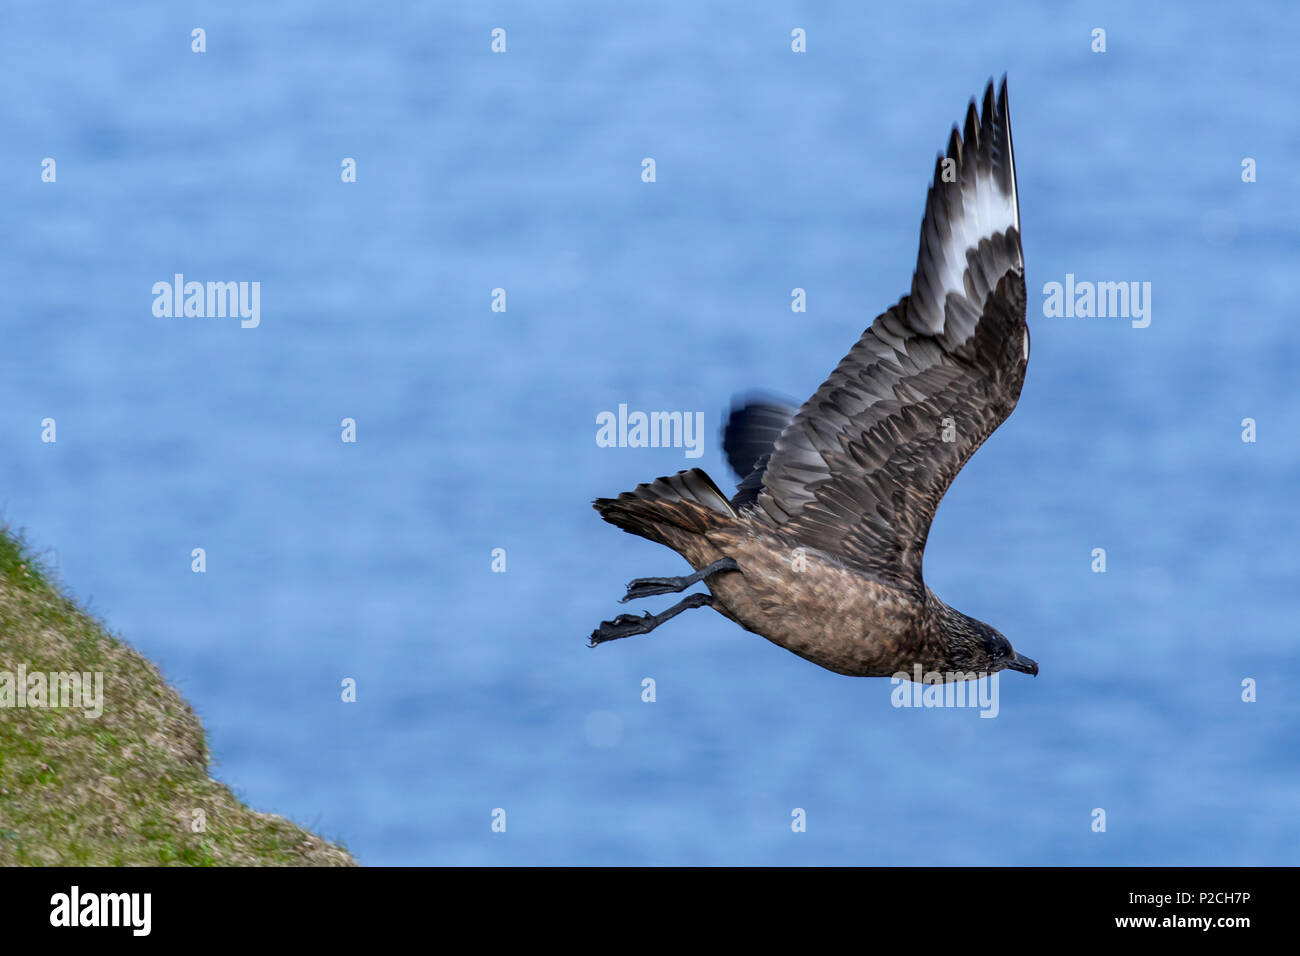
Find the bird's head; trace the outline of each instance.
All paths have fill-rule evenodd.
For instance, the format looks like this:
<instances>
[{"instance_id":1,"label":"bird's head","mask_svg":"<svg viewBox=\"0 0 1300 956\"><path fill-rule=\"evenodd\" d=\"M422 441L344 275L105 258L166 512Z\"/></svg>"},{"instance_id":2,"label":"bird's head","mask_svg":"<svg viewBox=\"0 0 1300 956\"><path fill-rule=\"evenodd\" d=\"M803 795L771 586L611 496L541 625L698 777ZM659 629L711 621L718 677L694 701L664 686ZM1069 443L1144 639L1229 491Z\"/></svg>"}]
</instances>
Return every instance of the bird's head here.
<instances>
[{"instance_id":1,"label":"bird's head","mask_svg":"<svg viewBox=\"0 0 1300 956\"><path fill-rule=\"evenodd\" d=\"M1037 662L1016 652L1007 638L993 627L955 611L958 616L957 620L948 622L949 653L954 666L964 670L985 673L994 673L1007 668L1033 676L1038 674Z\"/></svg>"},{"instance_id":2,"label":"bird's head","mask_svg":"<svg viewBox=\"0 0 1300 956\"><path fill-rule=\"evenodd\" d=\"M987 633L984 644L985 653L989 662L988 671L995 672L1004 669L1010 669L1036 677L1039 669L1037 662L1015 652L1008 639L994 628L984 625L983 629Z\"/></svg>"}]
</instances>

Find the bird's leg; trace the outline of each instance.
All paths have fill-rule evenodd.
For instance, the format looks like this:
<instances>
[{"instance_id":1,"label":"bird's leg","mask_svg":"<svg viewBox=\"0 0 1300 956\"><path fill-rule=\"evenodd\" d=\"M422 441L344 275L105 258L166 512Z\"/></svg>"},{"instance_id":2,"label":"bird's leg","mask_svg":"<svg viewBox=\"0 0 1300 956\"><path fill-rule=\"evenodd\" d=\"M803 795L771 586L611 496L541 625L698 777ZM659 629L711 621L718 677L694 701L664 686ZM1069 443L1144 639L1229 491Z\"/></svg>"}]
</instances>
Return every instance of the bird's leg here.
<instances>
[{"instance_id":1,"label":"bird's leg","mask_svg":"<svg viewBox=\"0 0 1300 956\"><path fill-rule=\"evenodd\" d=\"M738 571L739 567L734 559L727 557L718 560L690 575L675 577L651 577L635 579L628 584L626 594L619 603L625 603L631 600L662 594L680 592L713 574L724 571Z\"/></svg>"},{"instance_id":2,"label":"bird's leg","mask_svg":"<svg viewBox=\"0 0 1300 956\"><path fill-rule=\"evenodd\" d=\"M603 622L590 636L589 646L594 647L601 643L634 635L647 633L684 611L689 609L712 605L713 599L710 594L695 593L687 596L683 600L660 613L653 615L646 611L643 616L628 614L619 615L614 621Z\"/></svg>"}]
</instances>

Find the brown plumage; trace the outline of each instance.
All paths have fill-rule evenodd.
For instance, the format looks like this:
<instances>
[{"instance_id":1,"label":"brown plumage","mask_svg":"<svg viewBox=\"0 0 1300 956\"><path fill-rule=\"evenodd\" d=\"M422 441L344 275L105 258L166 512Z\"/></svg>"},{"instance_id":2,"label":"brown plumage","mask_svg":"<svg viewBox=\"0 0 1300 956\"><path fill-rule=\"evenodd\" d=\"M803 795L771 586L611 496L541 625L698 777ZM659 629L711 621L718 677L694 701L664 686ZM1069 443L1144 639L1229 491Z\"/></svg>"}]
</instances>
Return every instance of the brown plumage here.
<instances>
[{"instance_id":1,"label":"brown plumage","mask_svg":"<svg viewBox=\"0 0 1300 956\"><path fill-rule=\"evenodd\" d=\"M690 576L633 580L625 600L678 591L704 580L711 594L694 594L658 615L624 615L599 627L590 638L593 645L648 631L688 608L709 606L751 631L832 671L855 676L913 675L915 665L945 681L1009 668L1036 675L1038 664L1015 653L1000 632L945 605L922 581L922 558L930 524L944 493L967 460L1014 409L1023 383L1029 352L1023 258L1005 77L995 101L991 81L984 94L982 117L972 101L961 134L955 126L929 189L911 292L874 321L821 387L797 411L766 399L734 409L723 438L730 462L743 480L729 501L703 470L693 468L593 503L604 520L680 552L697 572Z\"/></svg>"}]
</instances>

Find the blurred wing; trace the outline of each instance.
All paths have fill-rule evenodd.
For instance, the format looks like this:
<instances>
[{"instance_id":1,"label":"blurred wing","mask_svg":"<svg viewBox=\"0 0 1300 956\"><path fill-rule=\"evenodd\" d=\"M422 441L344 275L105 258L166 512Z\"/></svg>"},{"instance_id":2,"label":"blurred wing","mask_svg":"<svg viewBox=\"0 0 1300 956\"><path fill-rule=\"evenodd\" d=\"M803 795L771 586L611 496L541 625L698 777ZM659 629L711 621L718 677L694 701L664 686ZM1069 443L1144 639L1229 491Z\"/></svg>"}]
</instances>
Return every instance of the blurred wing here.
<instances>
[{"instance_id":1,"label":"blurred wing","mask_svg":"<svg viewBox=\"0 0 1300 956\"><path fill-rule=\"evenodd\" d=\"M982 119L971 101L962 136L954 126L946 157L939 157L928 195L911 293L878 317L776 441L756 502L762 516L798 541L834 555L880 580L908 589L922 589L922 555L933 516L947 488L968 459L1015 407L1023 382L1029 350L1019 216L1005 77L995 104L991 81L985 92Z\"/></svg>"},{"instance_id":2,"label":"blurred wing","mask_svg":"<svg viewBox=\"0 0 1300 956\"><path fill-rule=\"evenodd\" d=\"M794 418L797 409L771 396L751 395L743 400L733 401L733 408L723 432L723 446L731 468L741 480L737 493L730 501L735 508L754 502L762 485L762 475L778 438Z\"/></svg>"}]
</instances>

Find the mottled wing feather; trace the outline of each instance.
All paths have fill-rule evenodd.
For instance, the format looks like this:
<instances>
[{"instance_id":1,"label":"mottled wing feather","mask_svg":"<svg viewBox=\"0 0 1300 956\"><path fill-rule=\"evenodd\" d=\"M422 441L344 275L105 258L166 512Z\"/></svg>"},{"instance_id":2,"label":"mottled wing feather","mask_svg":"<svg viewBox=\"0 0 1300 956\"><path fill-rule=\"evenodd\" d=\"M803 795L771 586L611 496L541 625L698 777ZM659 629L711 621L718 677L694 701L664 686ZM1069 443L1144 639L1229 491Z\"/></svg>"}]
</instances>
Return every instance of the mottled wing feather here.
<instances>
[{"instance_id":1,"label":"mottled wing feather","mask_svg":"<svg viewBox=\"0 0 1300 956\"><path fill-rule=\"evenodd\" d=\"M995 103L991 82L985 93L982 119L971 102L962 136L954 130L946 156L939 159L928 195L912 292L878 317L779 437L763 473L756 514L800 542L829 553L886 583L920 591L923 550L933 516L951 481L974 452L1013 410L1022 387L1028 355L1025 283L1005 78Z\"/></svg>"}]
</instances>

